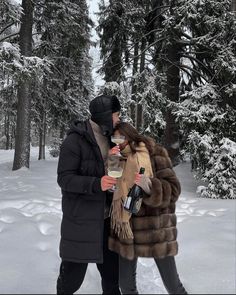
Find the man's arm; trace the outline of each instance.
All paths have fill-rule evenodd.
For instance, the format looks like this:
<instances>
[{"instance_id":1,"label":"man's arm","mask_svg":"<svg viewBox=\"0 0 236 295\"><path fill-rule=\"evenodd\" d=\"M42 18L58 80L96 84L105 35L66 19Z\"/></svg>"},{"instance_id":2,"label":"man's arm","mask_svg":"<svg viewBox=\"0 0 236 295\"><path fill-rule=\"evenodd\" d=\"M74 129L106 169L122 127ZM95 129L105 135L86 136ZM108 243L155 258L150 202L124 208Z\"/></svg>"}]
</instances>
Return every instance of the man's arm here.
<instances>
[{"instance_id":1,"label":"man's arm","mask_svg":"<svg viewBox=\"0 0 236 295\"><path fill-rule=\"evenodd\" d=\"M78 175L79 168L81 164L80 149L78 142L74 140L74 136L68 136L64 141L61 147L60 152L58 167L57 171L58 175L57 181L62 190L73 193L92 195L93 194L102 191L101 184L101 178L97 177L87 176Z\"/></svg>"},{"instance_id":2,"label":"man's arm","mask_svg":"<svg viewBox=\"0 0 236 295\"><path fill-rule=\"evenodd\" d=\"M117 180L107 175L100 177L87 176L79 175L78 173L81 162L79 142L72 135L66 138L61 147L58 166L58 177L57 181L62 190L73 193L83 194L91 196L90 199L97 200L97 197L93 198L92 195L96 197L96 192L97 193L111 189L114 184L116 184Z\"/></svg>"}]
</instances>

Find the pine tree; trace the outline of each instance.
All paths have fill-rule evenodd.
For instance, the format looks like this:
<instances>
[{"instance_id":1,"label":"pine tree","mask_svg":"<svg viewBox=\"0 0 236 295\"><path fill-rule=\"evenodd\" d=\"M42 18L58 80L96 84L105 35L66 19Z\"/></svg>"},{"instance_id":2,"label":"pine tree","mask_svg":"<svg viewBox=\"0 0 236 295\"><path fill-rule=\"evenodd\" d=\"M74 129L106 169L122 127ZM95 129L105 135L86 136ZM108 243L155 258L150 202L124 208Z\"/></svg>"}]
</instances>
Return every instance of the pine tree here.
<instances>
[{"instance_id":1,"label":"pine tree","mask_svg":"<svg viewBox=\"0 0 236 295\"><path fill-rule=\"evenodd\" d=\"M231 1L226 0L224 1L183 1L181 6L176 9L175 13L182 17L182 22L189 31L183 35L182 43L185 44L185 50L182 54L182 60L181 69L185 71L189 80L193 83L187 91L180 97L180 103L171 104L182 127L183 138L188 144L186 149L190 151L193 162L193 167L199 172L199 176L202 177L209 182L206 190L202 190L202 195L224 198L233 194L225 194L221 188L228 181L218 168L222 166L213 164L217 155L221 158L222 147L223 141L235 141L236 91L235 93L236 77L236 73L234 65L236 63L235 38L235 17L230 11ZM234 178L234 170L231 164L234 158L233 149L229 149L227 153L230 160L225 162L226 167L228 162L227 175L230 178ZM215 168L215 173L219 174L217 178L212 178L212 174ZM231 192L233 183L231 182Z\"/></svg>"},{"instance_id":2,"label":"pine tree","mask_svg":"<svg viewBox=\"0 0 236 295\"><path fill-rule=\"evenodd\" d=\"M231 5L231 10L232 12L236 12L236 0L232 0Z\"/></svg>"},{"instance_id":3,"label":"pine tree","mask_svg":"<svg viewBox=\"0 0 236 295\"><path fill-rule=\"evenodd\" d=\"M131 86L131 99L129 107L132 120L136 127L141 130L143 118L142 105L139 100L140 96L137 92L137 81L146 67L147 50L146 49L147 43L146 32L147 16L150 5L149 1L137 0L139 1L130 0L128 1L110 1L108 5L105 5L103 0L100 6L99 21L99 25L97 29L100 37L101 55L103 59L103 65L99 71L105 74L104 78L106 82L114 81L118 83L124 82L128 79ZM132 76L127 79L126 77L126 72L132 72ZM144 89L139 88L139 91L144 91Z\"/></svg>"},{"instance_id":4,"label":"pine tree","mask_svg":"<svg viewBox=\"0 0 236 295\"><path fill-rule=\"evenodd\" d=\"M105 5L104 0L102 0L99 6L100 11L99 16L99 26L96 28L100 38L101 58L103 58L103 65L100 72L105 74L104 80L107 82L115 81L119 83L123 78L123 72L122 68L123 64L123 54L126 49L127 44L126 35L127 29L125 21L126 8L126 4L124 0L118 1L119 0L109 1L109 5Z\"/></svg>"},{"instance_id":5,"label":"pine tree","mask_svg":"<svg viewBox=\"0 0 236 295\"><path fill-rule=\"evenodd\" d=\"M18 87L17 117L16 133L15 150L13 168L15 170L25 167L29 168L30 152L30 112L31 104L30 92L31 82L29 77L23 77L19 80ZM30 0L22 0L22 5L23 11L21 23L19 42L20 42L20 50L22 55L26 57L31 56L32 52L32 38L33 16L34 3Z\"/></svg>"},{"instance_id":6,"label":"pine tree","mask_svg":"<svg viewBox=\"0 0 236 295\"><path fill-rule=\"evenodd\" d=\"M122 8L119 23L126 24L127 31L122 28L116 34L118 26L111 26L111 21L114 16L116 1L110 1L101 12L101 23L105 28L107 19L109 29L108 34L104 30L101 37L112 44L113 35L117 34L121 40L125 40L125 44L119 52L119 66L116 70L123 70L119 75L128 80L126 69L132 74L131 81L131 117L138 128L140 121L140 115L134 112L135 108L139 103L148 111L153 106L152 113L156 112L157 116L144 113L144 130L153 132L152 136L156 137L162 133L161 127L166 126L163 138L164 145L168 148L171 157L174 164L178 162L180 147L188 150L193 160L193 167L198 170L200 176L209 181L208 171L213 171L213 158L221 153L222 141L235 141L236 78L235 67L235 24L234 4L232 0L191 0L134 1L130 0L119 2ZM108 60L115 65L112 61L113 52L110 46L104 46L104 58L102 71L106 71L106 64ZM213 186L212 181L208 188L208 196L211 191L213 196L223 197L218 185ZM227 160L229 177L235 177L231 160ZM228 159L234 159L232 149L228 149ZM155 127L155 120L158 116L157 123L163 123ZM151 92L148 85L152 85L155 89ZM223 175L221 181L221 185L225 185ZM107 77L111 77L112 73L108 71ZM153 59L151 61L147 59L150 55ZM152 65L156 68L150 71ZM151 77L156 74L156 80ZM204 138L202 144L199 138Z\"/></svg>"},{"instance_id":7,"label":"pine tree","mask_svg":"<svg viewBox=\"0 0 236 295\"><path fill-rule=\"evenodd\" d=\"M41 97L36 113L43 115L43 119L38 116L37 123L43 122L40 127L41 133L41 143L47 129L45 125L50 125L51 129L60 131L54 134L63 138L68 121L75 117L85 118L87 115L87 108L93 88L91 74L91 60L89 56L90 38L90 30L92 23L88 16L88 10L86 1L80 1L79 5L76 1L50 1L42 0L42 4L38 6L37 15L37 29L40 34L40 42L34 52L42 58L48 58L51 62L50 73L46 73L39 88L41 93L36 97ZM43 155L39 155L39 158L43 158Z\"/></svg>"},{"instance_id":8,"label":"pine tree","mask_svg":"<svg viewBox=\"0 0 236 295\"><path fill-rule=\"evenodd\" d=\"M15 43L15 39L19 33L18 25L20 21L21 9L20 5L12 2L8 0L1 0L0 3L0 82L0 143L1 147L6 149L13 148L14 145L16 113L16 76L18 71L18 67L20 58L19 46Z\"/></svg>"}]
</instances>

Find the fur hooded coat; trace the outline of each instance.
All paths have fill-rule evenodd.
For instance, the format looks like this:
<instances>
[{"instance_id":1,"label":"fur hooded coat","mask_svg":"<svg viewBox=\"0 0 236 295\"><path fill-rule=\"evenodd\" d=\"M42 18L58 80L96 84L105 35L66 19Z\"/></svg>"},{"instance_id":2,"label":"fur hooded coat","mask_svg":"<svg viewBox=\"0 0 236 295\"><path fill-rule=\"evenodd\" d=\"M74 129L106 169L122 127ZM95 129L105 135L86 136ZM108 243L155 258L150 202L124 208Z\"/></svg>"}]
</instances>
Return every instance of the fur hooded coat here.
<instances>
[{"instance_id":1,"label":"fur hooded coat","mask_svg":"<svg viewBox=\"0 0 236 295\"><path fill-rule=\"evenodd\" d=\"M175 209L177 201L181 191L179 180L172 168L172 164L167 152L166 149L159 145L156 145L151 158L152 167L154 176L151 178L152 186L150 195L146 195L144 196L141 208L137 215L132 215L130 222L134 237L134 239L124 239L117 237L115 233L111 230L111 234L109 240L109 246L110 250L115 251L123 257L130 260L139 257L144 257L163 258L167 256L175 256L178 252L178 244L176 240L177 236L176 219Z\"/></svg>"}]
</instances>

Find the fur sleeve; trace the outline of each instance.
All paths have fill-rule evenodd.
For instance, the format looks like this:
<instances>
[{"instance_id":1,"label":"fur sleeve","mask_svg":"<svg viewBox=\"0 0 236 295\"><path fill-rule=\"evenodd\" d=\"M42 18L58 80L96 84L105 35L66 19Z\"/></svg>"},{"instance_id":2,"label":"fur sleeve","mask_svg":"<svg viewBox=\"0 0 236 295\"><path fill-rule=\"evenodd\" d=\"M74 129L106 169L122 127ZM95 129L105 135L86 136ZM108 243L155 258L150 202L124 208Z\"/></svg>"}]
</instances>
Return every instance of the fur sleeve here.
<instances>
[{"instance_id":1,"label":"fur sleeve","mask_svg":"<svg viewBox=\"0 0 236 295\"><path fill-rule=\"evenodd\" d=\"M145 197L142 201L147 205L153 207L159 207L164 208L168 207L171 203L175 203L180 195L181 189L180 183L173 169L172 170L172 165L167 153L163 147L164 152L160 155L154 155L154 164L155 174L154 172L155 177L151 179L152 184L151 193L150 195Z\"/></svg>"}]
</instances>

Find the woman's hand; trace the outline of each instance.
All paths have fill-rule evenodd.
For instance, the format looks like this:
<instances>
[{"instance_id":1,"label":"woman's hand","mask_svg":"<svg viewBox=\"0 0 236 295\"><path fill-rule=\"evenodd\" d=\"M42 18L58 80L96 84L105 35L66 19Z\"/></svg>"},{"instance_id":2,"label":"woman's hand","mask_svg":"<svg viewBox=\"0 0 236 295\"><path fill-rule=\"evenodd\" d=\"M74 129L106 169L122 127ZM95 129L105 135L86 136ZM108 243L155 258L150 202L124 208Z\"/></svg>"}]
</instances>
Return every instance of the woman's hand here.
<instances>
[{"instance_id":1,"label":"woman's hand","mask_svg":"<svg viewBox=\"0 0 236 295\"><path fill-rule=\"evenodd\" d=\"M141 187L144 191L145 193L149 195L151 191L152 184L150 178L145 175L137 173L135 175L135 184L136 184Z\"/></svg>"},{"instance_id":2,"label":"woman's hand","mask_svg":"<svg viewBox=\"0 0 236 295\"><path fill-rule=\"evenodd\" d=\"M140 185L142 178L142 176L145 176L142 174L136 173L135 176L135 184Z\"/></svg>"},{"instance_id":3,"label":"woman's hand","mask_svg":"<svg viewBox=\"0 0 236 295\"><path fill-rule=\"evenodd\" d=\"M109 150L109 155L114 155L119 154L120 150L119 146L117 146L113 147L113 148Z\"/></svg>"}]
</instances>

